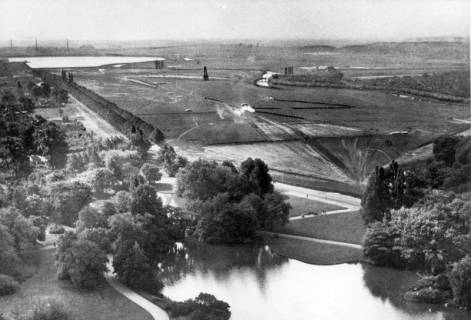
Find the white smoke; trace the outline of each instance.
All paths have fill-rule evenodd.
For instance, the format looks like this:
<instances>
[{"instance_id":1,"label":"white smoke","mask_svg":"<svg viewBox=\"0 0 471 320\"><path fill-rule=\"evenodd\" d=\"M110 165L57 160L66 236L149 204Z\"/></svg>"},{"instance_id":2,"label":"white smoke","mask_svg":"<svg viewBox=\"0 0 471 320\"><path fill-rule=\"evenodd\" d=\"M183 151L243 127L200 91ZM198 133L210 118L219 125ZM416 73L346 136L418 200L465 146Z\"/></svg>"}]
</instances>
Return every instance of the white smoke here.
<instances>
[{"instance_id":1,"label":"white smoke","mask_svg":"<svg viewBox=\"0 0 471 320\"><path fill-rule=\"evenodd\" d=\"M254 113L255 111L255 109L251 106L247 104L243 103L245 104L241 104L241 106L233 109L234 114L238 115L236 116L241 116L246 112Z\"/></svg>"},{"instance_id":2,"label":"white smoke","mask_svg":"<svg viewBox=\"0 0 471 320\"><path fill-rule=\"evenodd\" d=\"M222 107L218 106L216 107L216 111L219 116L221 120L222 120L226 119L224 117L224 109Z\"/></svg>"}]
</instances>

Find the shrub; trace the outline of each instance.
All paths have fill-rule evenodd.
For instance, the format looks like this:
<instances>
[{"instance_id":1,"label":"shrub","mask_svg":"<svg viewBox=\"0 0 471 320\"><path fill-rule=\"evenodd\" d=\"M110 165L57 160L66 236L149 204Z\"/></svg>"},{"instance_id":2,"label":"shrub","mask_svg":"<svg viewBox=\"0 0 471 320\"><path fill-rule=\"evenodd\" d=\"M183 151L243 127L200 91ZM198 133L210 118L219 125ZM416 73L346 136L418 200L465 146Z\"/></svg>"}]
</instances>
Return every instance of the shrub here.
<instances>
[{"instance_id":1,"label":"shrub","mask_svg":"<svg viewBox=\"0 0 471 320\"><path fill-rule=\"evenodd\" d=\"M468 309L471 309L471 256L466 256L466 257L455 263L449 275L450 283L452 290L455 303L459 305Z\"/></svg>"},{"instance_id":2,"label":"shrub","mask_svg":"<svg viewBox=\"0 0 471 320\"><path fill-rule=\"evenodd\" d=\"M16 281L11 277L7 275L1 274L0 275L0 296L2 296L9 295L14 293L19 289L19 285L17 281Z\"/></svg>"},{"instance_id":3,"label":"shrub","mask_svg":"<svg viewBox=\"0 0 471 320\"><path fill-rule=\"evenodd\" d=\"M56 301L52 300L41 300L35 307L33 311L24 318L26 320L66 320L70 319L70 316L64 305Z\"/></svg>"}]
</instances>

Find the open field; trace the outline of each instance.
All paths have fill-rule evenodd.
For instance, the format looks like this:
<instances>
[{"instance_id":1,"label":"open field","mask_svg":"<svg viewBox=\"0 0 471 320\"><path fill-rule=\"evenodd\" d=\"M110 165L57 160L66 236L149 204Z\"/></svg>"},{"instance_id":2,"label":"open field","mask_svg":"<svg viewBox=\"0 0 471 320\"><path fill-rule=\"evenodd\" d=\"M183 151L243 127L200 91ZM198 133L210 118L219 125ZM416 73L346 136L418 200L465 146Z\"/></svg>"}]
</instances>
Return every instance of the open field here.
<instances>
[{"instance_id":1,"label":"open field","mask_svg":"<svg viewBox=\"0 0 471 320\"><path fill-rule=\"evenodd\" d=\"M77 320L88 320L92 319L101 320L133 319L140 320L151 320L152 318L149 314L106 284L100 289L95 291L80 291L74 288L69 282L57 280L56 275L56 269L54 265L55 259L54 257L55 253L53 249L47 249L40 251L42 252L40 265L37 271L33 276L22 283L19 292L13 295L9 296L0 297L0 307L1 313L23 314L26 310L30 310L38 301L40 297L52 299L64 304L71 313L73 318Z\"/></svg>"},{"instance_id":2,"label":"open field","mask_svg":"<svg viewBox=\"0 0 471 320\"><path fill-rule=\"evenodd\" d=\"M275 229L275 232L297 235L316 238L359 244L362 242L363 235L366 229L359 213L343 213L320 216L291 221L283 227L279 227Z\"/></svg>"},{"instance_id":3,"label":"open field","mask_svg":"<svg viewBox=\"0 0 471 320\"><path fill-rule=\"evenodd\" d=\"M345 73L345 77L414 73L415 74L467 70L469 50L461 44L451 43L449 48L439 44L436 53L430 46L399 44L400 49L390 46L375 45L364 47L331 48L326 52L318 48L302 47L250 47L242 45L186 45L177 47L125 49L126 54L152 55L166 57L165 68L160 70L136 66L90 68L74 69L75 81L149 122L163 132L168 141L187 157L240 162L249 157L257 157L267 162L275 175L282 181L329 190L337 189L347 193L360 193L375 166L384 165L406 152L417 148L440 135L465 129L466 124L458 123L453 119L469 119L471 110L467 104L450 103L374 90L293 87L265 88L254 86L255 80L261 76L264 70L279 71L285 66L294 65L296 74L309 73L308 67L334 65ZM208 66L210 81L202 81L202 67ZM248 104L253 110L242 110L242 104ZM451 50L447 56L442 56L443 50Z\"/></svg>"}]
</instances>

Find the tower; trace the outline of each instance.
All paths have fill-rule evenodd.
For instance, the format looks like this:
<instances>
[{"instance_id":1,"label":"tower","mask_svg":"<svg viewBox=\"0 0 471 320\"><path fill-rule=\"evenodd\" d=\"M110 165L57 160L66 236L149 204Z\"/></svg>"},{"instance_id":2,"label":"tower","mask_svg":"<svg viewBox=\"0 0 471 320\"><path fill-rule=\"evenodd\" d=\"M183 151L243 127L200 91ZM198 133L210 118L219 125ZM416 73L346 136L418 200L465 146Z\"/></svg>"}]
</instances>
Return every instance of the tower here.
<instances>
[{"instance_id":1,"label":"tower","mask_svg":"<svg viewBox=\"0 0 471 320\"><path fill-rule=\"evenodd\" d=\"M207 67L205 66L204 65L204 70L203 70L204 72L203 77L204 81L208 81L209 80L209 76L207 71Z\"/></svg>"}]
</instances>

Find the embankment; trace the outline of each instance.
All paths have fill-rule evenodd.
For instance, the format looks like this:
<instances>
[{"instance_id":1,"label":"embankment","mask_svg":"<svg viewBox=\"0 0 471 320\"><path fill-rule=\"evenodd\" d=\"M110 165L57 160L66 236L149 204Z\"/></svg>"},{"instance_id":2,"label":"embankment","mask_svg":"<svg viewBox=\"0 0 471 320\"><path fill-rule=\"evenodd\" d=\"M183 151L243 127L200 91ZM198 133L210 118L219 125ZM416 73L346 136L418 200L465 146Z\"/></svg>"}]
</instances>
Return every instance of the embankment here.
<instances>
[{"instance_id":1,"label":"embankment","mask_svg":"<svg viewBox=\"0 0 471 320\"><path fill-rule=\"evenodd\" d=\"M73 82L66 81L58 76L42 70L34 70L35 75L39 76L46 82L58 88L67 90L71 95L84 104L125 135L129 135L133 130L139 130L149 139L157 143L163 141L164 137L162 131L128 111L122 109L115 104L107 100L101 96L90 90Z\"/></svg>"},{"instance_id":2,"label":"embankment","mask_svg":"<svg viewBox=\"0 0 471 320\"><path fill-rule=\"evenodd\" d=\"M374 90L389 91L397 93L406 94L448 102L461 103L469 103L469 98L467 98L440 93L406 88L399 88L384 86L376 86L364 84L348 82L332 82L310 81L298 81L283 79L270 79L270 85L294 86L303 87L312 87L331 88L344 89L367 90Z\"/></svg>"}]
</instances>

